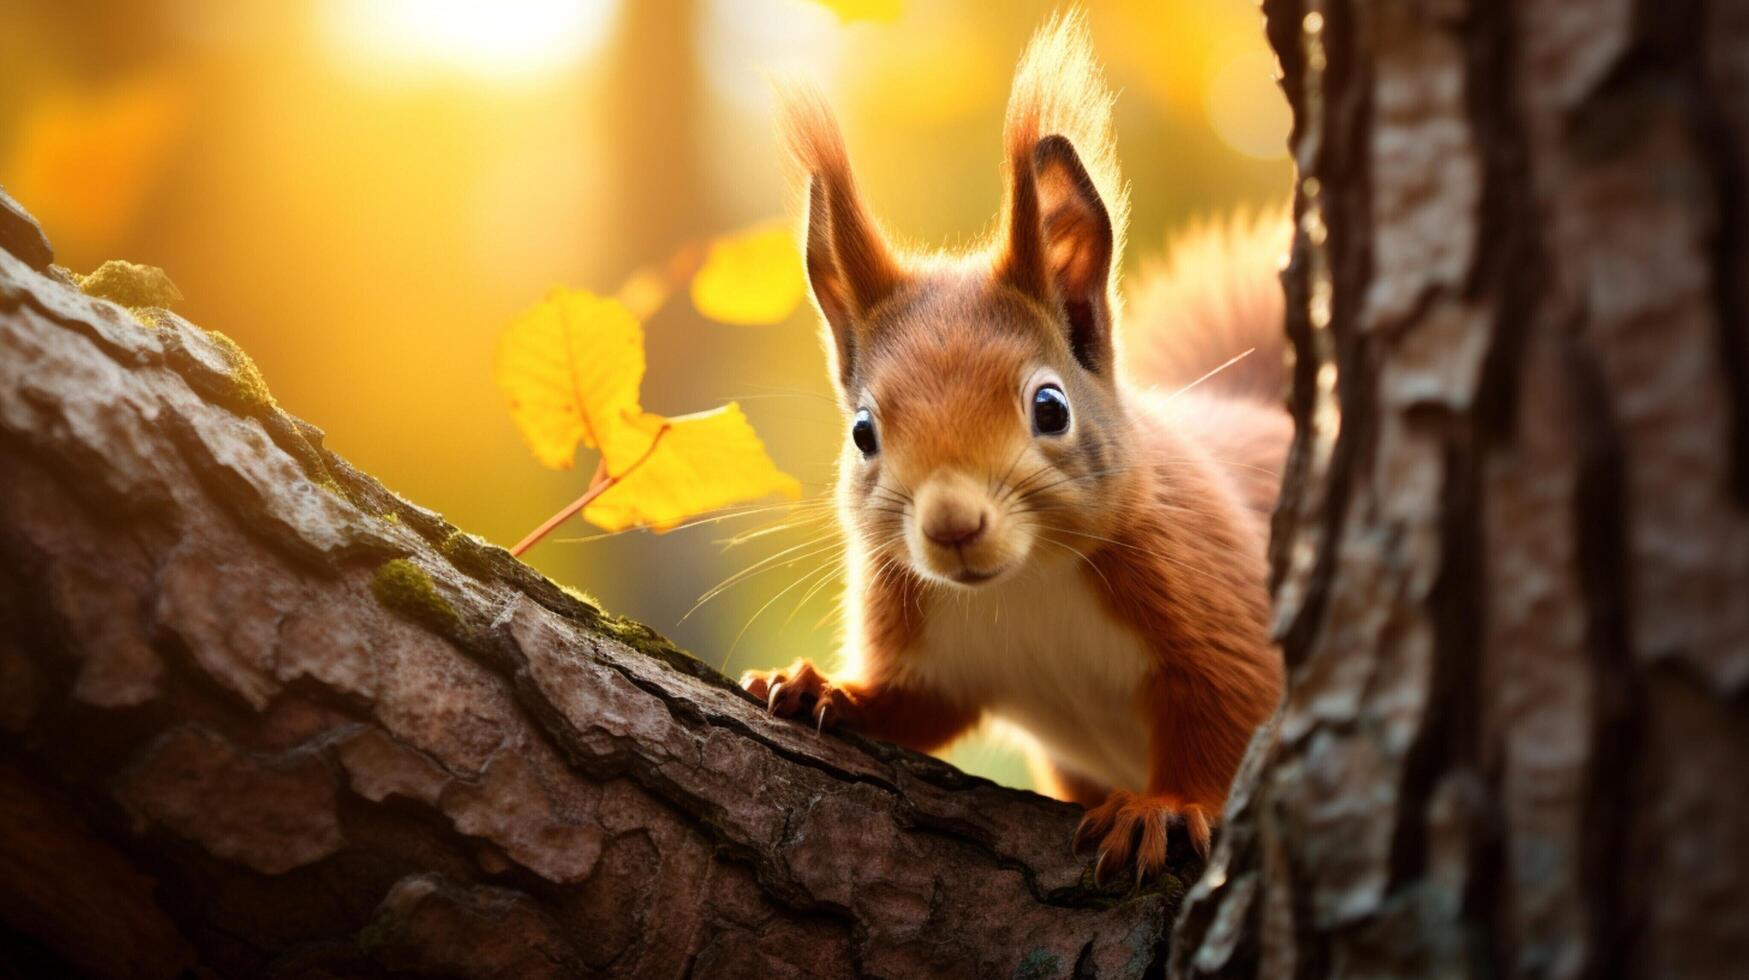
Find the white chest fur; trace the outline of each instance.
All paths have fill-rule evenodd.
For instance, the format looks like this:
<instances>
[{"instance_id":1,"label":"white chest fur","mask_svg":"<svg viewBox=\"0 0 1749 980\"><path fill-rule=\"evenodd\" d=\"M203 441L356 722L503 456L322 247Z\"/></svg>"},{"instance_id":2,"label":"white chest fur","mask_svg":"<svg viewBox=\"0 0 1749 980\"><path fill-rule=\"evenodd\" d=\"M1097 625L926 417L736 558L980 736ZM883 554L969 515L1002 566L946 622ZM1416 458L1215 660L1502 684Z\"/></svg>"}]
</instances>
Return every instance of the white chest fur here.
<instances>
[{"instance_id":1,"label":"white chest fur","mask_svg":"<svg viewBox=\"0 0 1749 980\"><path fill-rule=\"evenodd\" d=\"M991 714L1031 734L1056 760L1111 787L1142 790L1146 779L1147 731L1136 709L1136 697L1152 662L1142 638L1105 611L1095 590L1104 587L1076 561L1036 565L1009 579L973 590L937 591L926 604L921 643L906 660L907 671L932 688L987 706Z\"/></svg>"}]
</instances>

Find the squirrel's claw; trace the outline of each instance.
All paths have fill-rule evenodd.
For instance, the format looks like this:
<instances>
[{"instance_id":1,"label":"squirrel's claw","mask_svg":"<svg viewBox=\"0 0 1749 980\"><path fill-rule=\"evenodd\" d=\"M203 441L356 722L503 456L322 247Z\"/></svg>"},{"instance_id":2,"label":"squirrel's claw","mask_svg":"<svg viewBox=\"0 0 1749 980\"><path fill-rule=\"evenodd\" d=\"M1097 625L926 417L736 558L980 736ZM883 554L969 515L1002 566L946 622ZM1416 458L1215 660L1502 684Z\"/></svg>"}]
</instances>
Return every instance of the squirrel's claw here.
<instances>
[{"instance_id":1,"label":"squirrel's claw","mask_svg":"<svg viewBox=\"0 0 1749 980\"><path fill-rule=\"evenodd\" d=\"M1206 861L1209 857L1212 837L1211 825L1203 807L1192 805L1184 808L1181 813L1191 843L1200 857Z\"/></svg>"},{"instance_id":2,"label":"squirrel's claw","mask_svg":"<svg viewBox=\"0 0 1749 980\"><path fill-rule=\"evenodd\" d=\"M1099 840L1103 838L1109 828L1110 822L1095 811L1089 811L1079 823L1072 839L1072 852L1079 855L1089 852Z\"/></svg>"},{"instance_id":3,"label":"squirrel's claw","mask_svg":"<svg viewBox=\"0 0 1749 980\"><path fill-rule=\"evenodd\" d=\"M1095 885L1103 888L1108 873L1124 867L1133 867L1136 886L1140 886L1164 871L1167 864L1168 825L1174 816L1181 817L1193 847L1206 859L1210 837L1210 825L1205 809L1196 805L1177 807L1164 798L1115 790L1104 803L1087 812L1077 829L1074 840L1075 853L1080 854L1097 843L1098 849L1093 870Z\"/></svg>"},{"instance_id":4,"label":"squirrel's claw","mask_svg":"<svg viewBox=\"0 0 1749 980\"><path fill-rule=\"evenodd\" d=\"M1100 847L1094 863L1093 876L1096 887L1103 887L1105 883L1105 876L1108 869L1107 862L1111 852L1108 848Z\"/></svg>"},{"instance_id":5,"label":"squirrel's claw","mask_svg":"<svg viewBox=\"0 0 1749 980\"><path fill-rule=\"evenodd\" d=\"M777 671L750 671L742 676L741 687L763 702L769 714L783 718L800 717L813 720L816 730L822 732L844 722L851 713L852 704L845 692L834 687L826 677L805 660L800 660L785 669Z\"/></svg>"}]
</instances>

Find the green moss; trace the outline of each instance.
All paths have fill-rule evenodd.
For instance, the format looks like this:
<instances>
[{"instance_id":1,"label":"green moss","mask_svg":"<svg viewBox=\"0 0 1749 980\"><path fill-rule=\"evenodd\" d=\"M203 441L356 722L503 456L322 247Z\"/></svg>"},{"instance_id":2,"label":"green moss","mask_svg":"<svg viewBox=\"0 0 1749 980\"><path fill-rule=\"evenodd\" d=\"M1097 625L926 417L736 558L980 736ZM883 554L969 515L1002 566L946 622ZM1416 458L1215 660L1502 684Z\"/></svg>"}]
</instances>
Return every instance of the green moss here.
<instances>
[{"instance_id":1,"label":"green moss","mask_svg":"<svg viewBox=\"0 0 1749 980\"><path fill-rule=\"evenodd\" d=\"M91 274L74 276L79 288L87 295L112 301L133 310L149 307L170 307L184 297L161 268L114 259L105 262Z\"/></svg>"},{"instance_id":2,"label":"green moss","mask_svg":"<svg viewBox=\"0 0 1749 980\"><path fill-rule=\"evenodd\" d=\"M727 689L738 688L735 682L713 667L680 648L645 624L626 618L601 613L594 624L600 631L634 650L658 660L690 676Z\"/></svg>"},{"instance_id":3,"label":"green moss","mask_svg":"<svg viewBox=\"0 0 1749 980\"><path fill-rule=\"evenodd\" d=\"M346 492L345 488L324 471L313 474L309 474L306 467L306 473L311 476L311 483L316 486L342 499L350 502L351 498Z\"/></svg>"},{"instance_id":4,"label":"green moss","mask_svg":"<svg viewBox=\"0 0 1749 980\"><path fill-rule=\"evenodd\" d=\"M459 617L454 608L438 593L435 584L423 569L408 559L393 559L379 566L373 574L371 581L371 592L382 605L414 621L446 633L452 632L459 624Z\"/></svg>"},{"instance_id":5,"label":"green moss","mask_svg":"<svg viewBox=\"0 0 1749 980\"><path fill-rule=\"evenodd\" d=\"M1062 975L1060 959L1045 948L1036 948L1028 952L1016 969L1015 976L1018 980L1042 980Z\"/></svg>"},{"instance_id":6,"label":"green moss","mask_svg":"<svg viewBox=\"0 0 1749 980\"><path fill-rule=\"evenodd\" d=\"M483 539L459 530L454 530L439 545L440 552L456 567L472 577L484 581L493 578L492 566L486 551L487 544Z\"/></svg>"},{"instance_id":7,"label":"green moss","mask_svg":"<svg viewBox=\"0 0 1749 980\"><path fill-rule=\"evenodd\" d=\"M597 610L601 608L599 601L594 597L572 586L561 583L555 583L566 595Z\"/></svg>"},{"instance_id":8,"label":"green moss","mask_svg":"<svg viewBox=\"0 0 1749 980\"><path fill-rule=\"evenodd\" d=\"M397 524L401 523L400 515L394 511L388 511L377 516L388 523Z\"/></svg>"},{"instance_id":9,"label":"green moss","mask_svg":"<svg viewBox=\"0 0 1749 980\"><path fill-rule=\"evenodd\" d=\"M246 352L229 337L217 330L208 330L208 335L227 361L232 388L229 394L242 405L250 409L271 410L276 408L276 404L264 379L256 365Z\"/></svg>"},{"instance_id":10,"label":"green moss","mask_svg":"<svg viewBox=\"0 0 1749 980\"><path fill-rule=\"evenodd\" d=\"M628 645L646 652L651 652L651 646L667 646L663 639L649 627L637 621L617 616L604 615L599 624L603 631L608 633ZM584 595L568 587L560 586L569 594L579 598Z\"/></svg>"}]
</instances>

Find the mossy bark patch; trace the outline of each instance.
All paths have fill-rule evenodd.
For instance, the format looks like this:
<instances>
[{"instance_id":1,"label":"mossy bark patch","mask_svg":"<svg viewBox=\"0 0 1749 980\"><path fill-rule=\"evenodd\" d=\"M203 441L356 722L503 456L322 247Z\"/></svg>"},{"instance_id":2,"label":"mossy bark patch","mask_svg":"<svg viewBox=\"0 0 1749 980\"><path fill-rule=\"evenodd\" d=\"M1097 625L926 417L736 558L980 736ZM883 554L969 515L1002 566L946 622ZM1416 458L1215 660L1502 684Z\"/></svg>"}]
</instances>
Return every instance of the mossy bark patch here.
<instances>
[{"instance_id":1,"label":"mossy bark patch","mask_svg":"<svg viewBox=\"0 0 1749 980\"><path fill-rule=\"evenodd\" d=\"M481 538L456 529L446 537L439 547L440 552L455 566L474 578L488 582L493 574L493 566L486 550L491 545Z\"/></svg>"},{"instance_id":2,"label":"mossy bark patch","mask_svg":"<svg viewBox=\"0 0 1749 980\"><path fill-rule=\"evenodd\" d=\"M439 594L433 581L425 571L412 561L405 559L392 559L378 567L371 579L371 592L382 605L415 621L446 634L452 633L461 622L455 609Z\"/></svg>"},{"instance_id":3,"label":"mossy bark patch","mask_svg":"<svg viewBox=\"0 0 1749 980\"><path fill-rule=\"evenodd\" d=\"M87 295L112 301L132 310L150 307L169 308L183 299L183 295L163 270L157 267L116 259L105 262L89 275L74 275L80 289Z\"/></svg>"},{"instance_id":4,"label":"mossy bark patch","mask_svg":"<svg viewBox=\"0 0 1749 980\"><path fill-rule=\"evenodd\" d=\"M217 330L208 330L208 335L230 366L229 374L234 386L231 393L237 402L252 408L267 410L276 406L263 376L253 360L230 338Z\"/></svg>"}]
</instances>

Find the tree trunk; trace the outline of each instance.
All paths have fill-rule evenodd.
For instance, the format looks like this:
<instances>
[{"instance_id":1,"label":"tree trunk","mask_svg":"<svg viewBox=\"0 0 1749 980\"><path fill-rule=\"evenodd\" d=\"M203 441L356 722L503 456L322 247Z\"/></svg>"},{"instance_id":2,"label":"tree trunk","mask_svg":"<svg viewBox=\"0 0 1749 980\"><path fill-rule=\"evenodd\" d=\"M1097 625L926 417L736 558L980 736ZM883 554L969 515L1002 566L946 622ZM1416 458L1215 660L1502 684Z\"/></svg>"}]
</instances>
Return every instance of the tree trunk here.
<instances>
[{"instance_id":1,"label":"tree trunk","mask_svg":"<svg viewBox=\"0 0 1749 980\"><path fill-rule=\"evenodd\" d=\"M1077 809L970 777L927 757L774 719L718 673L387 490L321 447L321 432L278 409L248 358L227 340L159 310L135 316L71 288L30 220L0 194L0 693L0 977L77 971L100 976L368 976L402 972L478 976L1128 976L1162 964L1179 878L1137 895L1099 892L1069 850Z\"/></svg>"},{"instance_id":2,"label":"tree trunk","mask_svg":"<svg viewBox=\"0 0 1749 980\"><path fill-rule=\"evenodd\" d=\"M1749 5L1724 1L1631 4L1622 0L1266 0L1266 19L1295 115L1298 232L1287 284L1298 434L1273 541L1275 605L1292 681L1275 740L1254 750L1210 870L1188 898L1170 962L1174 976L1730 976L1749 963L1749 577L1749 187Z\"/></svg>"}]
</instances>

